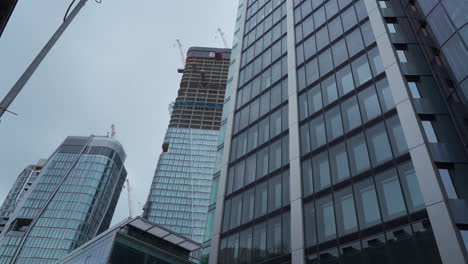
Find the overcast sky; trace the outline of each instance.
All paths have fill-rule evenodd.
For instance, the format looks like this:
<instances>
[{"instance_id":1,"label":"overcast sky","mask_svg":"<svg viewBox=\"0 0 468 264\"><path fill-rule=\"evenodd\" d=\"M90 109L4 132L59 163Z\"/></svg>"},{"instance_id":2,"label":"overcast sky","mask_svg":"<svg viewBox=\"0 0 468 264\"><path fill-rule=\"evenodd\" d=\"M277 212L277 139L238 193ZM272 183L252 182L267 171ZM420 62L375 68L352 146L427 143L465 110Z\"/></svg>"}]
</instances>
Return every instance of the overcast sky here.
<instances>
[{"instance_id":1,"label":"overcast sky","mask_svg":"<svg viewBox=\"0 0 468 264\"><path fill-rule=\"evenodd\" d=\"M34 163L41 158L47 158L68 135L105 135L112 123L116 124L117 138L122 144L127 154L126 166L133 191L135 214L140 214L148 193L169 119L168 104L175 99L181 76L176 70L181 64L178 50L174 47L175 39L182 39L185 50L191 46L223 47L220 38L216 38L217 27L224 29L229 45L232 39L238 0L102 0L102 5L90 0L51 51L11 106L10 110L20 114L16 116L6 113L0 123L0 201L3 201L19 173L28 165ZM67 7L71 0L20 0L0 40L0 99L4 96L61 23ZM128 216L127 194L124 188L114 215L114 223Z\"/></svg>"}]
</instances>

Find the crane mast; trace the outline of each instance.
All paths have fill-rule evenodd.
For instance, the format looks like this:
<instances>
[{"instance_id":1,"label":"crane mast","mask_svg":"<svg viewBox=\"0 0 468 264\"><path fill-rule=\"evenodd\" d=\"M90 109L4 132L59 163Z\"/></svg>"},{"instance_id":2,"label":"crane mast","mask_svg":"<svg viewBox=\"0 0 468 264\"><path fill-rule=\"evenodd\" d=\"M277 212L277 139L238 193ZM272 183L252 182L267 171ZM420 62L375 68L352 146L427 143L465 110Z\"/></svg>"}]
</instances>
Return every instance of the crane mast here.
<instances>
[{"instance_id":1,"label":"crane mast","mask_svg":"<svg viewBox=\"0 0 468 264\"><path fill-rule=\"evenodd\" d=\"M222 28L218 28L218 30L217 30L220 35L224 45L224 48L228 48L229 47L226 39L225 36L224 32L220 29Z\"/></svg>"},{"instance_id":2,"label":"crane mast","mask_svg":"<svg viewBox=\"0 0 468 264\"><path fill-rule=\"evenodd\" d=\"M183 49L182 42L178 39L177 38L176 42L178 46L179 52L181 57L182 67L185 68L185 65L186 61Z\"/></svg>"}]
</instances>

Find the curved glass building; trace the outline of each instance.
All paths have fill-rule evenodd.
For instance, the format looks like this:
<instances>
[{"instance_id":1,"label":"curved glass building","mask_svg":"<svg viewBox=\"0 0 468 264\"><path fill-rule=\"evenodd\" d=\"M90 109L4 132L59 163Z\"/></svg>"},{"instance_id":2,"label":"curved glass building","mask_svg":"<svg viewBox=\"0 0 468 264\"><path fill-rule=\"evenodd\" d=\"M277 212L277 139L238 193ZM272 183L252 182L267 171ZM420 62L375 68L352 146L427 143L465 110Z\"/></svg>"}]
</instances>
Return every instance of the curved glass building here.
<instances>
[{"instance_id":1,"label":"curved glass building","mask_svg":"<svg viewBox=\"0 0 468 264\"><path fill-rule=\"evenodd\" d=\"M126 156L122 146L116 140L105 137L89 136L91 137L67 137L44 165L27 191L14 205L13 210L4 226L0 236L0 263L27 263L42 264L55 262L108 228L112 218L126 175L126 171L123 164Z\"/></svg>"}]
</instances>

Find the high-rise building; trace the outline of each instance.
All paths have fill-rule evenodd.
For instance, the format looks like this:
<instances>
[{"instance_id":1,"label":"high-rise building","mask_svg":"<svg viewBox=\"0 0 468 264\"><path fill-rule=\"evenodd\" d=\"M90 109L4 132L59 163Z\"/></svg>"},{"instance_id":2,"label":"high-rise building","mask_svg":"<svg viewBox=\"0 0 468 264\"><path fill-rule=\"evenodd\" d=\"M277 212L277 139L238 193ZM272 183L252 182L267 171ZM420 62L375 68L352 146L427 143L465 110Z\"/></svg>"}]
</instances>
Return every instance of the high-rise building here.
<instances>
[{"instance_id":1,"label":"high-rise building","mask_svg":"<svg viewBox=\"0 0 468 264\"><path fill-rule=\"evenodd\" d=\"M5 0L0 2L0 38L1 36L16 5L18 0Z\"/></svg>"},{"instance_id":2,"label":"high-rise building","mask_svg":"<svg viewBox=\"0 0 468 264\"><path fill-rule=\"evenodd\" d=\"M35 167L27 168L24 172L25 176L32 174L36 179L25 180L28 189L14 206L13 211L8 213L8 219L0 236L0 263L24 263L39 264L53 263L109 227L126 175L126 171L123 164L126 157L123 149L120 143L114 139L106 137L92 136L88 137L67 137L64 141L41 168L39 175L33 173L39 168ZM16 183L23 186L20 179ZM32 182L31 186L27 182Z\"/></svg>"},{"instance_id":3,"label":"high-rise building","mask_svg":"<svg viewBox=\"0 0 468 264\"><path fill-rule=\"evenodd\" d=\"M43 159L38 161L35 165L30 165L21 172L7 196L5 200L0 208L0 233L1 233L10 216L14 211L21 200L32 185L39 174L42 168L45 164L48 161Z\"/></svg>"},{"instance_id":4,"label":"high-rise building","mask_svg":"<svg viewBox=\"0 0 468 264\"><path fill-rule=\"evenodd\" d=\"M145 218L157 224L164 226L174 232L181 234L198 242L202 242L206 224L213 172L217 150L217 144L228 71L230 54L230 49L192 47L188 50L186 63L176 101L171 107L171 117L162 148L162 153L157 165L144 213Z\"/></svg>"},{"instance_id":5,"label":"high-rise building","mask_svg":"<svg viewBox=\"0 0 468 264\"><path fill-rule=\"evenodd\" d=\"M217 202L209 207L216 208L203 250L206 262L208 253L210 263L467 263L468 228L467 181L468 164L467 145L467 71L466 1L450 1L302 0L240 0L228 87L233 89L226 97L221 130L226 132L218 147L222 158L215 173L217 186L212 195Z\"/></svg>"}]
</instances>

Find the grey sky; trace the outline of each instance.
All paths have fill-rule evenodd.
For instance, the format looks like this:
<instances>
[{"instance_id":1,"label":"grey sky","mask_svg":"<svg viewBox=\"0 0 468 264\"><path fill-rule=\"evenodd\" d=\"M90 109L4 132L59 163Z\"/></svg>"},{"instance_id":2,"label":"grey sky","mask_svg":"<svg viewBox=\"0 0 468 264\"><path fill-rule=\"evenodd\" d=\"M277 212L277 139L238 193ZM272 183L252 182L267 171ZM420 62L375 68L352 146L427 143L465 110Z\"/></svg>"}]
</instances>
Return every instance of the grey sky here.
<instances>
[{"instance_id":1,"label":"grey sky","mask_svg":"<svg viewBox=\"0 0 468 264\"><path fill-rule=\"evenodd\" d=\"M216 28L220 27L226 32L226 36L231 44L238 0L104 0L100 5L90 0L46 58L10 108L20 116L15 116L5 113L0 124L0 203L3 201L17 176L24 167L50 155L67 135L105 135L112 123L116 124L117 138L123 145L127 153L126 166L133 190L135 213L140 214L148 192L169 119L168 104L175 99L181 76L175 71L180 65L180 56L174 45L175 39L182 39L185 49L191 46L205 46L222 47L221 39L215 37ZM0 99L8 91L60 24L66 9L71 0L20 0L0 40ZM124 188L114 218L114 222L128 216L126 188Z\"/></svg>"}]
</instances>

